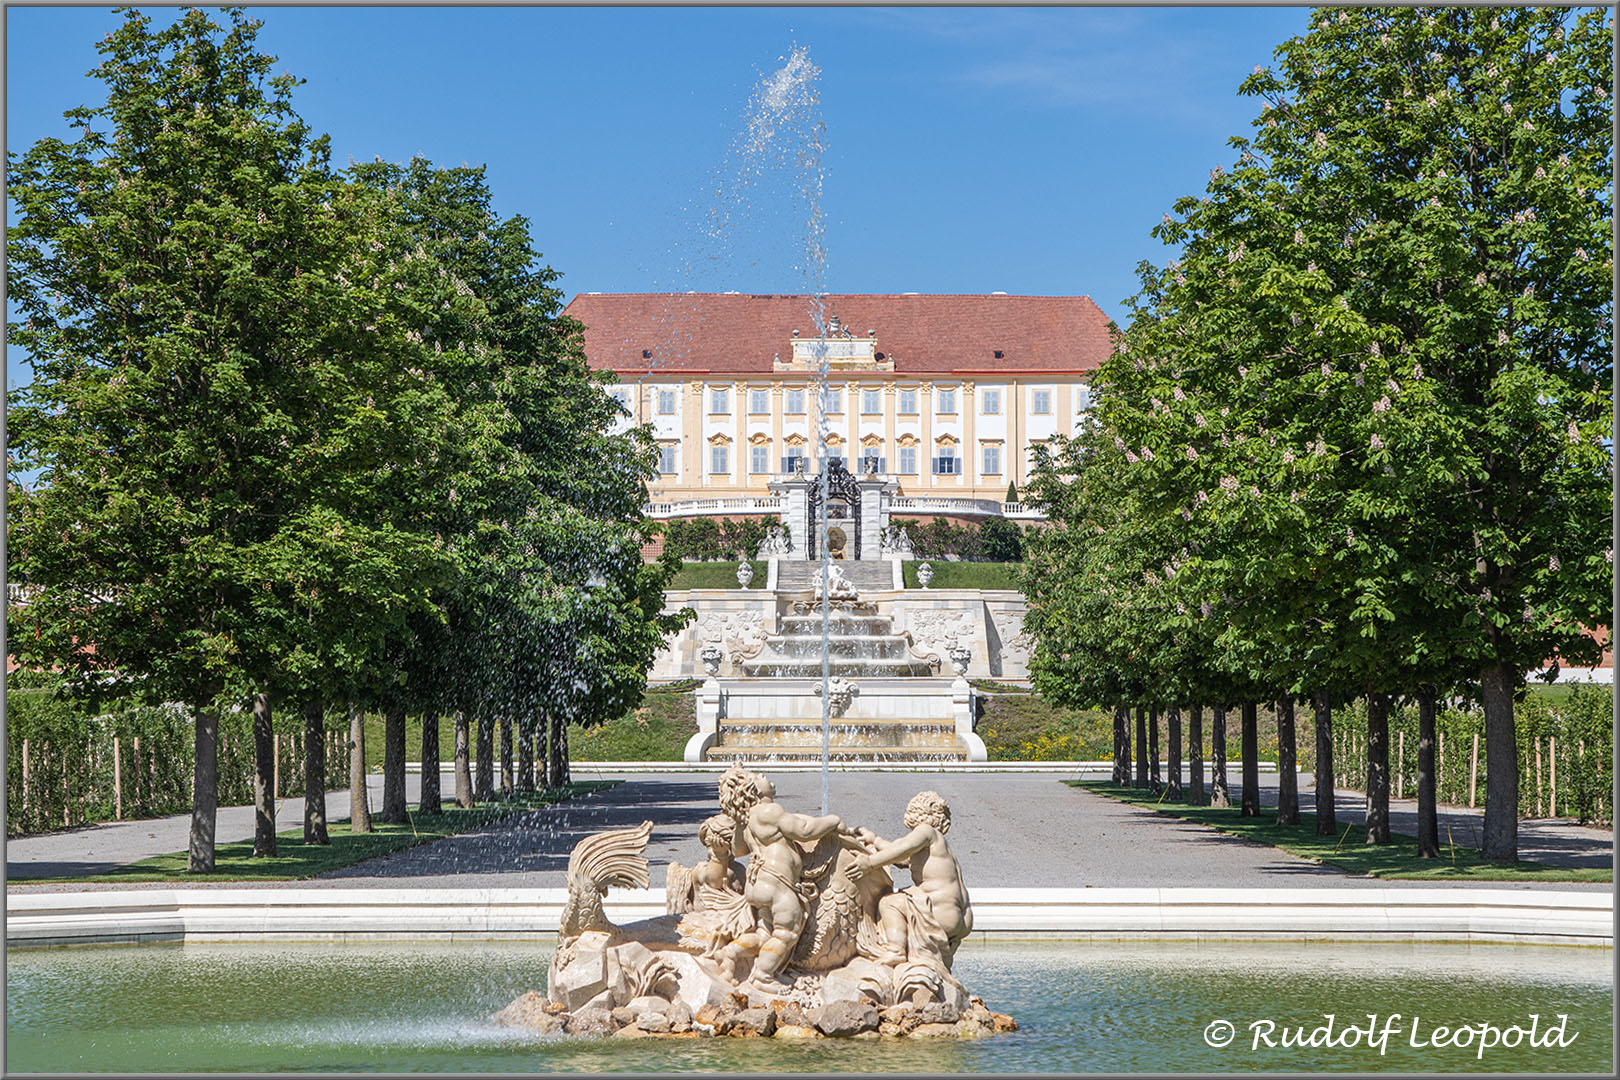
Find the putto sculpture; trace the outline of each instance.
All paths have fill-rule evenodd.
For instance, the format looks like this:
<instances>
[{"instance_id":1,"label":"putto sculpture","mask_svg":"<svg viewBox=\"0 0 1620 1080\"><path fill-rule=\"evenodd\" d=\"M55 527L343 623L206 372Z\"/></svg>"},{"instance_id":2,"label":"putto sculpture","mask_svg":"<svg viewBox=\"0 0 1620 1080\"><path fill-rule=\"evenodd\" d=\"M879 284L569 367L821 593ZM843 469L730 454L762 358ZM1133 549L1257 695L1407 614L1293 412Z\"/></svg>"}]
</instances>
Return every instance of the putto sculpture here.
<instances>
[{"instance_id":1,"label":"putto sculpture","mask_svg":"<svg viewBox=\"0 0 1620 1080\"><path fill-rule=\"evenodd\" d=\"M602 902L610 886L644 887L650 876L644 851L653 824L592 835L578 844L569 865L568 896L546 995L526 994L497 1016L504 1023L579 1034L741 1034L813 1037L859 1034L976 1036L1017 1026L970 995L950 970L958 947L973 927L972 909L959 864L946 839L952 821L948 804L934 791L919 792L905 809L906 834L890 841L831 814L814 818L779 805L772 781L735 763L719 780L720 813L703 821L698 832L710 858L690 869L671 863L666 882L666 915L622 926L609 922ZM897 890L888 867L907 866L913 884Z\"/></svg>"}]
</instances>

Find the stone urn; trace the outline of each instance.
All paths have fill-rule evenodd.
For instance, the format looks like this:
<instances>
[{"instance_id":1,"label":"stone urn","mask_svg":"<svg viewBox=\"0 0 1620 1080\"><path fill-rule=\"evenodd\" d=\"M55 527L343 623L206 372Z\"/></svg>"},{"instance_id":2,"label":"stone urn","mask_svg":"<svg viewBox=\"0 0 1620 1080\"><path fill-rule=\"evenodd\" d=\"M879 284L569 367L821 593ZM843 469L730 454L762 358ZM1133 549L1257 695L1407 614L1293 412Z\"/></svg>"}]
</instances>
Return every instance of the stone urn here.
<instances>
[{"instance_id":1,"label":"stone urn","mask_svg":"<svg viewBox=\"0 0 1620 1080\"><path fill-rule=\"evenodd\" d=\"M926 589L933 578L934 573L930 564L925 562L918 566L917 571L917 578L921 587Z\"/></svg>"},{"instance_id":2,"label":"stone urn","mask_svg":"<svg viewBox=\"0 0 1620 1080\"><path fill-rule=\"evenodd\" d=\"M947 650L948 658L953 668L958 676L964 676L971 658L971 653L967 646L958 641L952 643Z\"/></svg>"},{"instance_id":3,"label":"stone urn","mask_svg":"<svg viewBox=\"0 0 1620 1080\"><path fill-rule=\"evenodd\" d=\"M724 654L719 645L710 643L703 646L699 653L699 657L704 667L706 673L710 676L716 676Z\"/></svg>"},{"instance_id":4,"label":"stone urn","mask_svg":"<svg viewBox=\"0 0 1620 1080\"><path fill-rule=\"evenodd\" d=\"M747 588L754 577L754 573L751 563L746 560L742 560L738 565L736 572L736 578L740 588Z\"/></svg>"}]
</instances>

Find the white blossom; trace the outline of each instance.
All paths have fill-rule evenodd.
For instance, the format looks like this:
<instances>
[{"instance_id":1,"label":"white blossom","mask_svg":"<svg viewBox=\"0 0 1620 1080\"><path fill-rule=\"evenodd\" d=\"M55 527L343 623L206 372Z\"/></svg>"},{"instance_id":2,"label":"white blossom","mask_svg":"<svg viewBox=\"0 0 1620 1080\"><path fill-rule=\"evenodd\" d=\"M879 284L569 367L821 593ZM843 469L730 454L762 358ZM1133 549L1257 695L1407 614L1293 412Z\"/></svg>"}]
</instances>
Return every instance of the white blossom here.
<instances>
[{"instance_id":1,"label":"white blossom","mask_svg":"<svg viewBox=\"0 0 1620 1080\"><path fill-rule=\"evenodd\" d=\"M1192 461L1198 460L1199 456L1196 450L1192 445L1187 445L1184 452L1187 460Z\"/></svg>"},{"instance_id":2,"label":"white blossom","mask_svg":"<svg viewBox=\"0 0 1620 1080\"><path fill-rule=\"evenodd\" d=\"M1509 338L1505 329L1499 329L1496 341L1497 345L1507 345Z\"/></svg>"},{"instance_id":3,"label":"white blossom","mask_svg":"<svg viewBox=\"0 0 1620 1080\"><path fill-rule=\"evenodd\" d=\"M1138 463L1139 459L1135 453L1127 450L1124 455L1127 461L1132 464Z\"/></svg>"},{"instance_id":4,"label":"white blossom","mask_svg":"<svg viewBox=\"0 0 1620 1080\"><path fill-rule=\"evenodd\" d=\"M1373 411L1377 413L1387 412L1391 405L1390 398L1386 394L1373 404Z\"/></svg>"},{"instance_id":5,"label":"white blossom","mask_svg":"<svg viewBox=\"0 0 1620 1080\"><path fill-rule=\"evenodd\" d=\"M1209 497L1206 491L1200 489L1196 494L1194 503L1201 504L1208 501Z\"/></svg>"},{"instance_id":6,"label":"white blossom","mask_svg":"<svg viewBox=\"0 0 1620 1080\"><path fill-rule=\"evenodd\" d=\"M1573 445L1581 442L1581 437L1578 425L1576 421L1572 419L1569 423L1566 434L1569 443Z\"/></svg>"},{"instance_id":7,"label":"white blossom","mask_svg":"<svg viewBox=\"0 0 1620 1080\"><path fill-rule=\"evenodd\" d=\"M1173 396L1176 401L1180 402L1185 400L1186 396L1181 387L1178 385L1173 387Z\"/></svg>"},{"instance_id":8,"label":"white blossom","mask_svg":"<svg viewBox=\"0 0 1620 1080\"><path fill-rule=\"evenodd\" d=\"M1331 375L1331 366L1325 361L1320 364L1320 372L1323 377L1327 377Z\"/></svg>"},{"instance_id":9,"label":"white blossom","mask_svg":"<svg viewBox=\"0 0 1620 1080\"><path fill-rule=\"evenodd\" d=\"M1557 572L1561 569L1561 565L1560 561L1556 555L1549 557L1549 563L1548 568L1550 572Z\"/></svg>"},{"instance_id":10,"label":"white blossom","mask_svg":"<svg viewBox=\"0 0 1620 1080\"><path fill-rule=\"evenodd\" d=\"M1399 385L1391 378L1386 380L1385 385L1391 394L1399 394Z\"/></svg>"},{"instance_id":11,"label":"white blossom","mask_svg":"<svg viewBox=\"0 0 1620 1080\"><path fill-rule=\"evenodd\" d=\"M1370 355L1377 357L1381 355L1379 342L1374 341L1369 347L1368 351Z\"/></svg>"},{"instance_id":12,"label":"white blossom","mask_svg":"<svg viewBox=\"0 0 1620 1080\"><path fill-rule=\"evenodd\" d=\"M1477 286L1482 286L1486 284L1486 273L1482 270L1475 275L1474 282Z\"/></svg>"},{"instance_id":13,"label":"white blossom","mask_svg":"<svg viewBox=\"0 0 1620 1080\"><path fill-rule=\"evenodd\" d=\"M1371 436L1369 444L1371 450L1377 451L1384 449L1385 444L1376 432Z\"/></svg>"},{"instance_id":14,"label":"white blossom","mask_svg":"<svg viewBox=\"0 0 1620 1080\"><path fill-rule=\"evenodd\" d=\"M1207 421L1201 413L1197 413L1194 418L1198 427L1203 427L1207 426Z\"/></svg>"},{"instance_id":15,"label":"white blossom","mask_svg":"<svg viewBox=\"0 0 1620 1080\"><path fill-rule=\"evenodd\" d=\"M1229 495L1236 490L1238 486L1238 482L1235 476L1229 474L1221 478L1220 482L1220 487Z\"/></svg>"},{"instance_id":16,"label":"white blossom","mask_svg":"<svg viewBox=\"0 0 1620 1080\"><path fill-rule=\"evenodd\" d=\"M1282 456L1282 460L1285 465L1292 464L1296 459L1291 449L1285 449Z\"/></svg>"},{"instance_id":17,"label":"white blossom","mask_svg":"<svg viewBox=\"0 0 1620 1080\"><path fill-rule=\"evenodd\" d=\"M1317 148L1324 148L1327 146L1327 138L1325 132L1319 130L1315 132L1314 142Z\"/></svg>"},{"instance_id":18,"label":"white blossom","mask_svg":"<svg viewBox=\"0 0 1620 1080\"><path fill-rule=\"evenodd\" d=\"M1141 457L1147 461L1154 461L1155 457L1150 448L1143 446L1141 449Z\"/></svg>"},{"instance_id":19,"label":"white blossom","mask_svg":"<svg viewBox=\"0 0 1620 1080\"><path fill-rule=\"evenodd\" d=\"M1303 244L1305 241L1305 237L1301 228L1296 228L1293 235L1294 242L1297 244Z\"/></svg>"}]
</instances>

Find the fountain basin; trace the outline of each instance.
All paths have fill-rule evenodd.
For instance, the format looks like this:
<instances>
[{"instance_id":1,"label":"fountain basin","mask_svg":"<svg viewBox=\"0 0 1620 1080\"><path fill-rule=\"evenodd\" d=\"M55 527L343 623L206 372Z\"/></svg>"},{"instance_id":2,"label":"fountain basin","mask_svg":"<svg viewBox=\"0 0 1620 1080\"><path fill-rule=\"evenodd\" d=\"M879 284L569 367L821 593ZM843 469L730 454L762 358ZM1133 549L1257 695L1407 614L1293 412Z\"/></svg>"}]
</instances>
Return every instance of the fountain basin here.
<instances>
[{"instance_id":1,"label":"fountain basin","mask_svg":"<svg viewBox=\"0 0 1620 1080\"><path fill-rule=\"evenodd\" d=\"M1613 982L1608 950L1510 946L1278 944L1143 941L1103 944L969 940L957 953L957 968L995 1007L1019 1018L1020 1031L977 1041L946 1039L820 1040L810 1043L765 1039L636 1040L542 1036L495 1025L490 1017L520 992L544 985L550 943L199 944L14 951L7 959L7 1073L257 1071L507 1072L897 1072L912 1073L1316 1071L1603 1073L1611 1062ZM1369 1013L1420 1018L1423 1031L1472 1018L1502 1024L1561 1013L1574 1040L1562 1048L1503 1047L1477 1058L1473 1048L1413 1048L1403 1034L1381 1053L1364 1045L1250 1050L1248 1024L1260 1019L1315 1028L1332 1011L1342 1026ZM1243 1039L1223 1048L1209 1045L1202 1034L1220 1019L1237 1025Z\"/></svg>"}]
</instances>

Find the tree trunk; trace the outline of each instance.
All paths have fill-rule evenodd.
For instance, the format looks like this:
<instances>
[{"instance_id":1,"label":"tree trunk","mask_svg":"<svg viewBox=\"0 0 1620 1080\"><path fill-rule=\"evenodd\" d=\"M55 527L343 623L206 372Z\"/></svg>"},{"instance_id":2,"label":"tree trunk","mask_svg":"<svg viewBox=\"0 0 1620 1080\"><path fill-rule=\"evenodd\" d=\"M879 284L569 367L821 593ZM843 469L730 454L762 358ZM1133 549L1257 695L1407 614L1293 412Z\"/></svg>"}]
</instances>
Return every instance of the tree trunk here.
<instances>
[{"instance_id":1,"label":"tree trunk","mask_svg":"<svg viewBox=\"0 0 1620 1080\"><path fill-rule=\"evenodd\" d=\"M567 744L567 725L565 717L559 713L551 716L548 752L548 787L560 787L569 783L569 768Z\"/></svg>"},{"instance_id":2,"label":"tree trunk","mask_svg":"<svg viewBox=\"0 0 1620 1080\"><path fill-rule=\"evenodd\" d=\"M1188 804L1194 806L1202 806L1206 804L1204 784L1203 731L1203 706L1195 704L1190 709L1188 734L1189 766Z\"/></svg>"},{"instance_id":3,"label":"tree trunk","mask_svg":"<svg viewBox=\"0 0 1620 1080\"><path fill-rule=\"evenodd\" d=\"M1241 705L1241 751L1242 755L1241 772L1240 817L1257 817L1260 811L1259 790L1257 711L1257 702L1247 701Z\"/></svg>"},{"instance_id":4,"label":"tree trunk","mask_svg":"<svg viewBox=\"0 0 1620 1080\"><path fill-rule=\"evenodd\" d=\"M1295 722L1295 704L1292 696L1286 695L1277 701L1278 763L1279 787L1277 825L1297 825L1299 821L1297 750Z\"/></svg>"},{"instance_id":5,"label":"tree trunk","mask_svg":"<svg viewBox=\"0 0 1620 1080\"><path fill-rule=\"evenodd\" d=\"M1506 665L1497 665L1485 669L1481 674L1485 734L1486 790L1481 858L1497 861L1517 861L1518 781L1516 726L1513 708L1513 693L1517 679L1514 671Z\"/></svg>"},{"instance_id":6,"label":"tree trunk","mask_svg":"<svg viewBox=\"0 0 1620 1080\"><path fill-rule=\"evenodd\" d=\"M1133 787L1145 789L1150 786L1150 771L1147 743L1146 710L1141 706L1137 706L1135 713L1136 737L1135 777Z\"/></svg>"},{"instance_id":7,"label":"tree trunk","mask_svg":"<svg viewBox=\"0 0 1620 1080\"><path fill-rule=\"evenodd\" d=\"M477 760L475 794L476 802L489 802L493 797L493 720L486 716L480 716L477 721Z\"/></svg>"},{"instance_id":8,"label":"tree trunk","mask_svg":"<svg viewBox=\"0 0 1620 1080\"><path fill-rule=\"evenodd\" d=\"M454 723L455 787L455 801L458 808L467 809L473 806L473 792L470 761L470 725L464 710L458 710L455 715Z\"/></svg>"},{"instance_id":9,"label":"tree trunk","mask_svg":"<svg viewBox=\"0 0 1620 1080\"><path fill-rule=\"evenodd\" d=\"M514 789L513 744L513 723L509 717L501 717L500 722L500 743L501 793L503 797L510 797Z\"/></svg>"},{"instance_id":10,"label":"tree trunk","mask_svg":"<svg viewBox=\"0 0 1620 1080\"><path fill-rule=\"evenodd\" d=\"M1114 743L1113 782L1120 786L1128 785L1130 781L1131 744L1130 735L1130 720L1128 708L1121 705L1114 708Z\"/></svg>"},{"instance_id":11,"label":"tree trunk","mask_svg":"<svg viewBox=\"0 0 1620 1080\"><path fill-rule=\"evenodd\" d=\"M271 706L268 693L260 692L254 696L252 723L255 765L253 786L255 813L254 857L272 857L277 854L274 732L272 724Z\"/></svg>"},{"instance_id":12,"label":"tree trunk","mask_svg":"<svg viewBox=\"0 0 1620 1080\"><path fill-rule=\"evenodd\" d=\"M1163 788L1160 764L1159 717L1159 708L1155 706L1149 709L1149 734L1150 792L1159 793Z\"/></svg>"},{"instance_id":13,"label":"tree trunk","mask_svg":"<svg viewBox=\"0 0 1620 1080\"><path fill-rule=\"evenodd\" d=\"M306 703L304 711L305 767L304 844L329 845L326 815L326 753L323 706L318 700Z\"/></svg>"},{"instance_id":14,"label":"tree trunk","mask_svg":"<svg viewBox=\"0 0 1620 1080\"><path fill-rule=\"evenodd\" d=\"M356 703L349 704L350 733L349 737L350 819L350 833L366 833L373 830L368 798L365 741L364 713Z\"/></svg>"},{"instance_id":15,"label":"tree trunk","mask_svg":"<svg viewBox=\"0 0 1620 1080\"><path fill-rule=\"evenodd\" d=\"M1218 808L1230 807L1230 800L1227 770L1227 726L1225 706L1217 705L1212 708L1211 747L1211 791L1210 806Z\"/></svg>"},{"instance_id":16,"label":"tree trunk","mask_svg":"<svg viewBox=\"0 0 1620 1080\"><path fill-rule=\"evenodd\" d=\"M382 806L379 818L383 823L402 824L407 821L406 773L406 714L403 706L395 705L386 712L384 718L384 769Z\"/></svg>"},{"instance_id":17,"label":"tree trunk","mask_svg":"<svg viewBox=\"0 0 1620 1080\"><path fill-rule=\"evenodd\" d=\"M1419 858L1439 857L1435 757L1436 698L1432 687L1422 687L1418 694L1419 722L1417 756L1417 801L1418 805L1417 834Z\"/></svg>"},{"instance_id":18,"label":"tree trunk","mask_svg":"<svg viewBox=\"0 0 1620 1080\"><path fill-rule=\"evenodd\" d=\"M1182 722L1179 707L1172 705L1168 711L1168 758L1166 798L1171 801L1180 801L1182 797L1182 789L1180 780L1182 763Z\"/></svg>"},{"instance_id":19,"label":"tree trunk","mask_svg":"<svg viewBox=\"0 0 1620 1080\"><path fill-rule=\"evenodd\" d=\"M1314 695L1316 760L1314 780L1316 835L1337 835L1335 807L1335 782L1331 701L1326 691L1319 691Z\"/></svg>"},{"instance_id":20,"label":"tree trunk","mask_svg":"<svg viewBox=\"0 0 1620 1080\"><path fill-rule=\"evenodd\" d=\"M419 811L425 814L436 814L441 812L441 795L439 749L439 731L440 719L436 711L429 709L422 716L422 743Z\"/></svg>"},{"instance_id":21,"label":"tree trunk","mask_svg":"<svg viewBox=\"0 0 1620 1080\"><path fill-rule=\"evenodd\" d=\"M535 725L531 717L518 725L518 763L517 790L524 793L533 792L535 788L533 742Z\"/></svg>"},{"instance_id":22,"label":"tree trunk","mask_svg":"<svg viewBox=\"0 0 1620 1080\"><path fill-rule=\"evenodd\" d=\"M194 717L194 764L193 807L188 850L188 872L211 873L215 867L215 843L217 812L219 718L217 710L211 707L196 710Z\"/></svg>"},{"instance_id":23,"label":"tree trunk","mask_svg":"<svg viewBox=\"0 0 1620 1080\"><path fill-rule=\"evenodd\" d=\"M1386 844L1390 842L1389 810L1388 721L1389 697L1384 694L1367 694L1368 728L1366 748L1366 843L1371 844Z\"/></svg>"}]
</instances>

